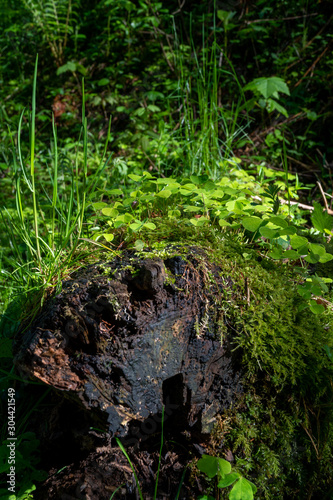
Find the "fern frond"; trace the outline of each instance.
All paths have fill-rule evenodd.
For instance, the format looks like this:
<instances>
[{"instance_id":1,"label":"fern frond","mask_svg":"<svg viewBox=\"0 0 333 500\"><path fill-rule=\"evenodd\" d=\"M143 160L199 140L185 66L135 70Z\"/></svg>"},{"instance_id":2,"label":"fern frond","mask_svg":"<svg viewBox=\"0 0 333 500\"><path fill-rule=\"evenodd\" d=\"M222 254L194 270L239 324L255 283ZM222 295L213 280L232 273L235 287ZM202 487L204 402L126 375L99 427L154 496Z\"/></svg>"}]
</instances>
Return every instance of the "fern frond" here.
<instances>
[{"instance_id":1,"label":"fern frond","mask_svg":"<svg viewBox=\"0 0 333 500\"><path fill-rule=\"evenodd\" d=\"M68 36L73 33L77 14L77 9L79 4L79 0L21 0L26 9L30 11L35 24L42 33L49 46L58 66L63 64L63 60L64 50L67 44Z\"/></svg>"}]
</instances>

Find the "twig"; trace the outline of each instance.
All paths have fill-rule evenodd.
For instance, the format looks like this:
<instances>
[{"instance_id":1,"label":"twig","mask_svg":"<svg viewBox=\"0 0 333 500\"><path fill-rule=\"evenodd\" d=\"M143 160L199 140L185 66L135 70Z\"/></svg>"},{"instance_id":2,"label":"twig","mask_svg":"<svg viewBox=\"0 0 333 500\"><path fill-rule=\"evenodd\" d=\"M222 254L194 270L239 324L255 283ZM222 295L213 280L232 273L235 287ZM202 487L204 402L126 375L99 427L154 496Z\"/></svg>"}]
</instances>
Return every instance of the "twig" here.
<instances>
[{"instance_id":1,"label":"twig","mask_svg":"<svg viewBox=\"0 0 333 500\"><path fill-rule=\"evenodd\" d=\"M319 14L318 13L314 13L310 14L304 15L289 17L279 19L273 18L269 18L246 21L245 20L245 24L251 25L250 24L265 22L270 21L282 21L293 20L297 19L302 18L313 16L317 16Z\"/></svg>"},{"instance_id":2,"label":"twig","mask_svg":"<svg viewBox=\"0 0 333 500\"><path fill-rule=\"evenodd\" d=\"M319 188L323 198L326 210L327 210L328 213L329 209L326 197L320 182L318 181L317 180L317 184Z\"/></svg>"},{"instance_id":3,"label":"twig","mask_svg":"<svg viewBox=\"0 0 333 500\"><path fill-rule=\"evenodd\" d=\"M333 16L331 16L327 22L319 31L301 50L301 52L306 50L313 42L313 41L317 39L330 23L332 19ZM287 66L286 71L288 70L296 64L297 64L305 59L303 58L301 59L299 59L296 61Z\"/></svg>"},{"instance_id":4,"label":"twig","mask_svg":"<svg viewBox=\"0 0 333 500\"><path fill-rule=\"evenodd\" d=\"M307 434L311 441L316 453L317 457L318 460L320 457L318 449L315 443L313 438L308 430L305 426L304 424L301 424L303 428Z\"/></svg>"},{"instance_id":5,"label":"twig","mask_svg":"<svg viewBox=\"0 0 333 500\"><path fill-rule=\"evenodd\" d=\"M304 74L299 81L295 84L294 88L296 88L311 71L313 71L316 65L325 54L329 48L331 44L331 41L326 47L324 50L317 58Z\"/></svg>"},{"instance_id":6,"label":"twig","mask_svg":"<svg viewBox=\"0 0 333 500\"><path fill-rule=\"evenodd\" d=\"M314 207L309 205L307 205L293 201L288 202L288 200L280 199L280 201L283 205L284 204L290 203L290 205L298 205L298 207L303 209L306 210L313 211L314 209ZM327 212L329 215L333 215L333 210L329 209L328 208Z\"/></svg>"},{"instance_id":7,"label":"twig","mask_svg":"<svg viewBox=\"0 0 333 500\"><path fill-rule=\"evenodd\" d=\"M303 204L296 201L290 201L279 198L280 203L283 204L298 205L299 208L306 210L313 211L314 209L314 207L312 206ZM262 201L262 198L258 196L252 196L252 199L255 199L259 201ZM333 210L332 210L328 208L327 211L327 212L329 215L333 215Z\"/></svg>"},{"instance_id":8,"label":"twig","mask_svg":"<svg viewBox=\"0 0 333 500\"><path fill-rule=\"evenodd\" d=\"M172 15L173 17L176 13L177 15L180 11L181 12L186 0L183 0L183 1L181 4L180 1L178 2L179 6L179 9L173 12Z\"/></svg>"},{"instance_id":9,"label":"twig","mask_svg":"<svg viewBox=\"0 0 333 500\"><path fill-rule=\"evenodd\" d=\"M294 158L287 155L287 158L293 162L305 168L306 169L312 171L310 172L315 172L313 165L308 165L304 163L299 161ZM319 170L316 171L319 172Z\"/></svg>"}]
</instances>

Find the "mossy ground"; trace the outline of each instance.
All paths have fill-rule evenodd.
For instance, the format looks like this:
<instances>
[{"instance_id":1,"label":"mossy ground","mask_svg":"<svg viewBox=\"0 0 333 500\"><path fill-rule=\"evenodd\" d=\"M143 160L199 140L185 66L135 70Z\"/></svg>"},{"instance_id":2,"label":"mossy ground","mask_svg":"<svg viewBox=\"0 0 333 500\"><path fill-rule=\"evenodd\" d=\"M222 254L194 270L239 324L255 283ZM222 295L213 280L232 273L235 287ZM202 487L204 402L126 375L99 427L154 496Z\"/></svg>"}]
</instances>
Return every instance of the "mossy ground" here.
<instances>
[{"instance_id":1,"label":"mossy ground","mask_svg":"<svg viewBox=\"0 0 333 500\"><path fill-rule=\"evenodd\" d=\"M254 482L258 488L257 498L268 499L330 499L333 494L333 433L331 423L333 419L333 365L326 355L323 345L333 346L333 313L328 307L322 315L314 315L309 309L299 310L302 299L297 292L299 277L288 263L274 263L258 251L245 245L241 235L231 237L214 228L194 228L181 220L178 225L172 221L155 218L157 230L141 234L147 246L142 253L145 258L158 256L163 259L171 255L187 253L189 246L201 247L212 262L219 266L222 275L228 282L218 307L223 318L218 331L221 339L228 334L235 360L243 372L244 392L237 404L220 416L219 422L212 434L209 452L213 455L227 458L234 457L233 466L246 477ZM105 261L106 256L97 252L93 258ZM221 490L218 498L228 498L228 491ZM208 484L207 488L214 494L214 486ZM107 258L111 260L114 254L108 253ZM207 273L207 287L211 278ZM91 255L87 264L92 264ZM166 278L172 282L172 275Z\"/></svg>"},{"instance_id":2,"label":"mossy ground","mask_svg":"<svg viewBox=\"0 0 333 500\"><path fill-rule=\"evenodd\" d=\"M221 337L227 331L234 331L232 349L244 373L244 393L237 405L224 414L212 435L211 454L223 457L231 450L236 468L258 486L258 498L273 499L333 498L333 432L331 424L333 417L333 365L326 355L323 346L333 344L333 312L328 307L322 315L315 315L308 309L299 310L302 299L296 290L300 277L289 264L270 261L256 251L247 249L241 239L224 236L218 231L208 228L201 228L194 231L183 223L176 228L164 221L156 221L159 230L149 234L149 245L152 255L165 256L171 251L170 244L178 244L177 252L185 252L189 245L196 245L204 248L211 260L221 268L223 274L232 284L231 288L226 287L220 306L225 318L220 330ZM228 492L220 492L220 498L228 498Z\"/></svg>"}]
</instances>

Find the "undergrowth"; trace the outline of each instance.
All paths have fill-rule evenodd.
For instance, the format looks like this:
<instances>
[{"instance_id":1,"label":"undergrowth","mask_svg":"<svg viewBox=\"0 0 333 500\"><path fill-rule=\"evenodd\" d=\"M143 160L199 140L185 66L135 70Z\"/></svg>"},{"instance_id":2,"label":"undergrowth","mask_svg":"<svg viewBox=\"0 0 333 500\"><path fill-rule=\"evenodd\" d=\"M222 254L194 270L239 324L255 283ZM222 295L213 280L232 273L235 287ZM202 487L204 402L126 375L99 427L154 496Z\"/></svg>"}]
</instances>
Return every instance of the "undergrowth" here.
<instances>
[{"instance_id":1,"label":"undergrowth","mask_svg":"<svg viewBox=\"0 0 333 500\"><path fill-rule=\"evenodd\" d=\"M219 10L219 29L215 24L213 33L223 33L223 40L214 38L209 48L209 36L202 25L202 51L180 39L174 26L174 47L163 47L166 64L177 67L178 80L164 85L169 96L163 95L159 86L144 91L142 100L109 92L111 72L109 68L94 86L102 91L88 91L79 83L82 106L81 120L74 108L63 117L80 130L77 142L70 135L59 144L60 122L52 118L52 138L48 153L36 132L35 123L42 125L46 115L37 111L37 60L33 80L32 110L27 121L23 112L18 120L18 136L2 132L7 146L2 167L12 169L3 182L8 196L2 209L1 296L4 313L1 324L1 387L22 382L13 365L11 347L13 337L21 321L30 322L48 295L60 291L62 280L74 270L92 260L114 254L126 248L162 255L168 243L201 244L233 281L233 293L225 298L225 325L220 327L222 338L228 325L234 329L233 348L242 363L246 380L243 395L236 406L224 414L212 437L212 454L219 456L232 449L236 470L257 484L259 498L330 498L332 477L332 352L333 348L330 263L333 219L316 201L310 213L298 207L300 192L305 188L289 168L291 134L287 127L289 87L281 77L260 77L241 82L228 54L234 15ZM78 76L89 73L80 62L65 59L67 41L78 43L78 33L75 29L76 12L66 18L68 3L59 1L63 14L57 32L52 21L37 25L55 60L59 75L70 74L77 84ZM253 158L248 169L235 153L239 148L254 147L247 131L252 120L262 123L273 113L286 119L286 127L275 126L265 134L265 143L280 171L268 170L261 158ZM85 110L108 104L131 119L133 127L115 137L109 123L104 131L105 143L93 145ZM30 498L36 481L43 478L36 470L38 441L22 427L19 437L22 491L17 498ZM224 80L238 90L237 99L223 106L220 89ZM158 10L151 6L142 6L146 17L142 26L151 28L159 17ZM135 31L129 22L126 34L128 57L134 49L130 41ZM239 32L242 41L250 30L252 38L258 30L254 22ZM306 108L302 111L310 122L308 130L318 118ZM31 15L37 17L36 2L25 0ZM1 447L2 472L6 472L6 452ZM107 153L110 141L118 156ZM167 104L163 116L160 102L164 99ZM108 49L112 38L109 18ZM1 112L9 124L11 119L2 108ZM154 120L154 131L149 130L149 120ZM129 7L128 18L134 15ZM118 6L113 6L115 18ZM192 58L192 67L186 64Z\"/></svg>"}]
</instances>

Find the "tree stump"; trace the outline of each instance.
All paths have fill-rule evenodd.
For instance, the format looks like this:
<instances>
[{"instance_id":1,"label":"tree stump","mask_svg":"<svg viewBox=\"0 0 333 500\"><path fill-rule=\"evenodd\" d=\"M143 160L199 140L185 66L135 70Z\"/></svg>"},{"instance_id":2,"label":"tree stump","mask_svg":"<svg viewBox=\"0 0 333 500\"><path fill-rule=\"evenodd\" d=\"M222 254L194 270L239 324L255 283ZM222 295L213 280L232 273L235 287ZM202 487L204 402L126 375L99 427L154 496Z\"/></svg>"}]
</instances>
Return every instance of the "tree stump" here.
<instances>
[{"instance_id":1,"label":"tree stump","mask_svg":"<svg viewBox=\"0 0 333 500\"><path fill-rule=\"evenodd\" d=\"M164 408L164 422L174 434L188 433L194 443L202 443L212 430L218 416L233 403L241 391L240 374L230 349L233 331L226 323L222 306L226 296L232 295L232 282L228 276L223 276L218 266L210 262L204 250L196 247L170 247L164 257L126 252L109 262L101 262L80 270L63 284L62 292L49 300L31 326L19 336L16 345L15 363L23 377L37 379L52 387L60 395L64 395L91 426L105 429L110 437L119 436L126 446L138 446L160 429L162 409ZM63 498L50 494L48 498ZM91 445L89 453L96 452Z\"/></svg>"}]
</instances>

